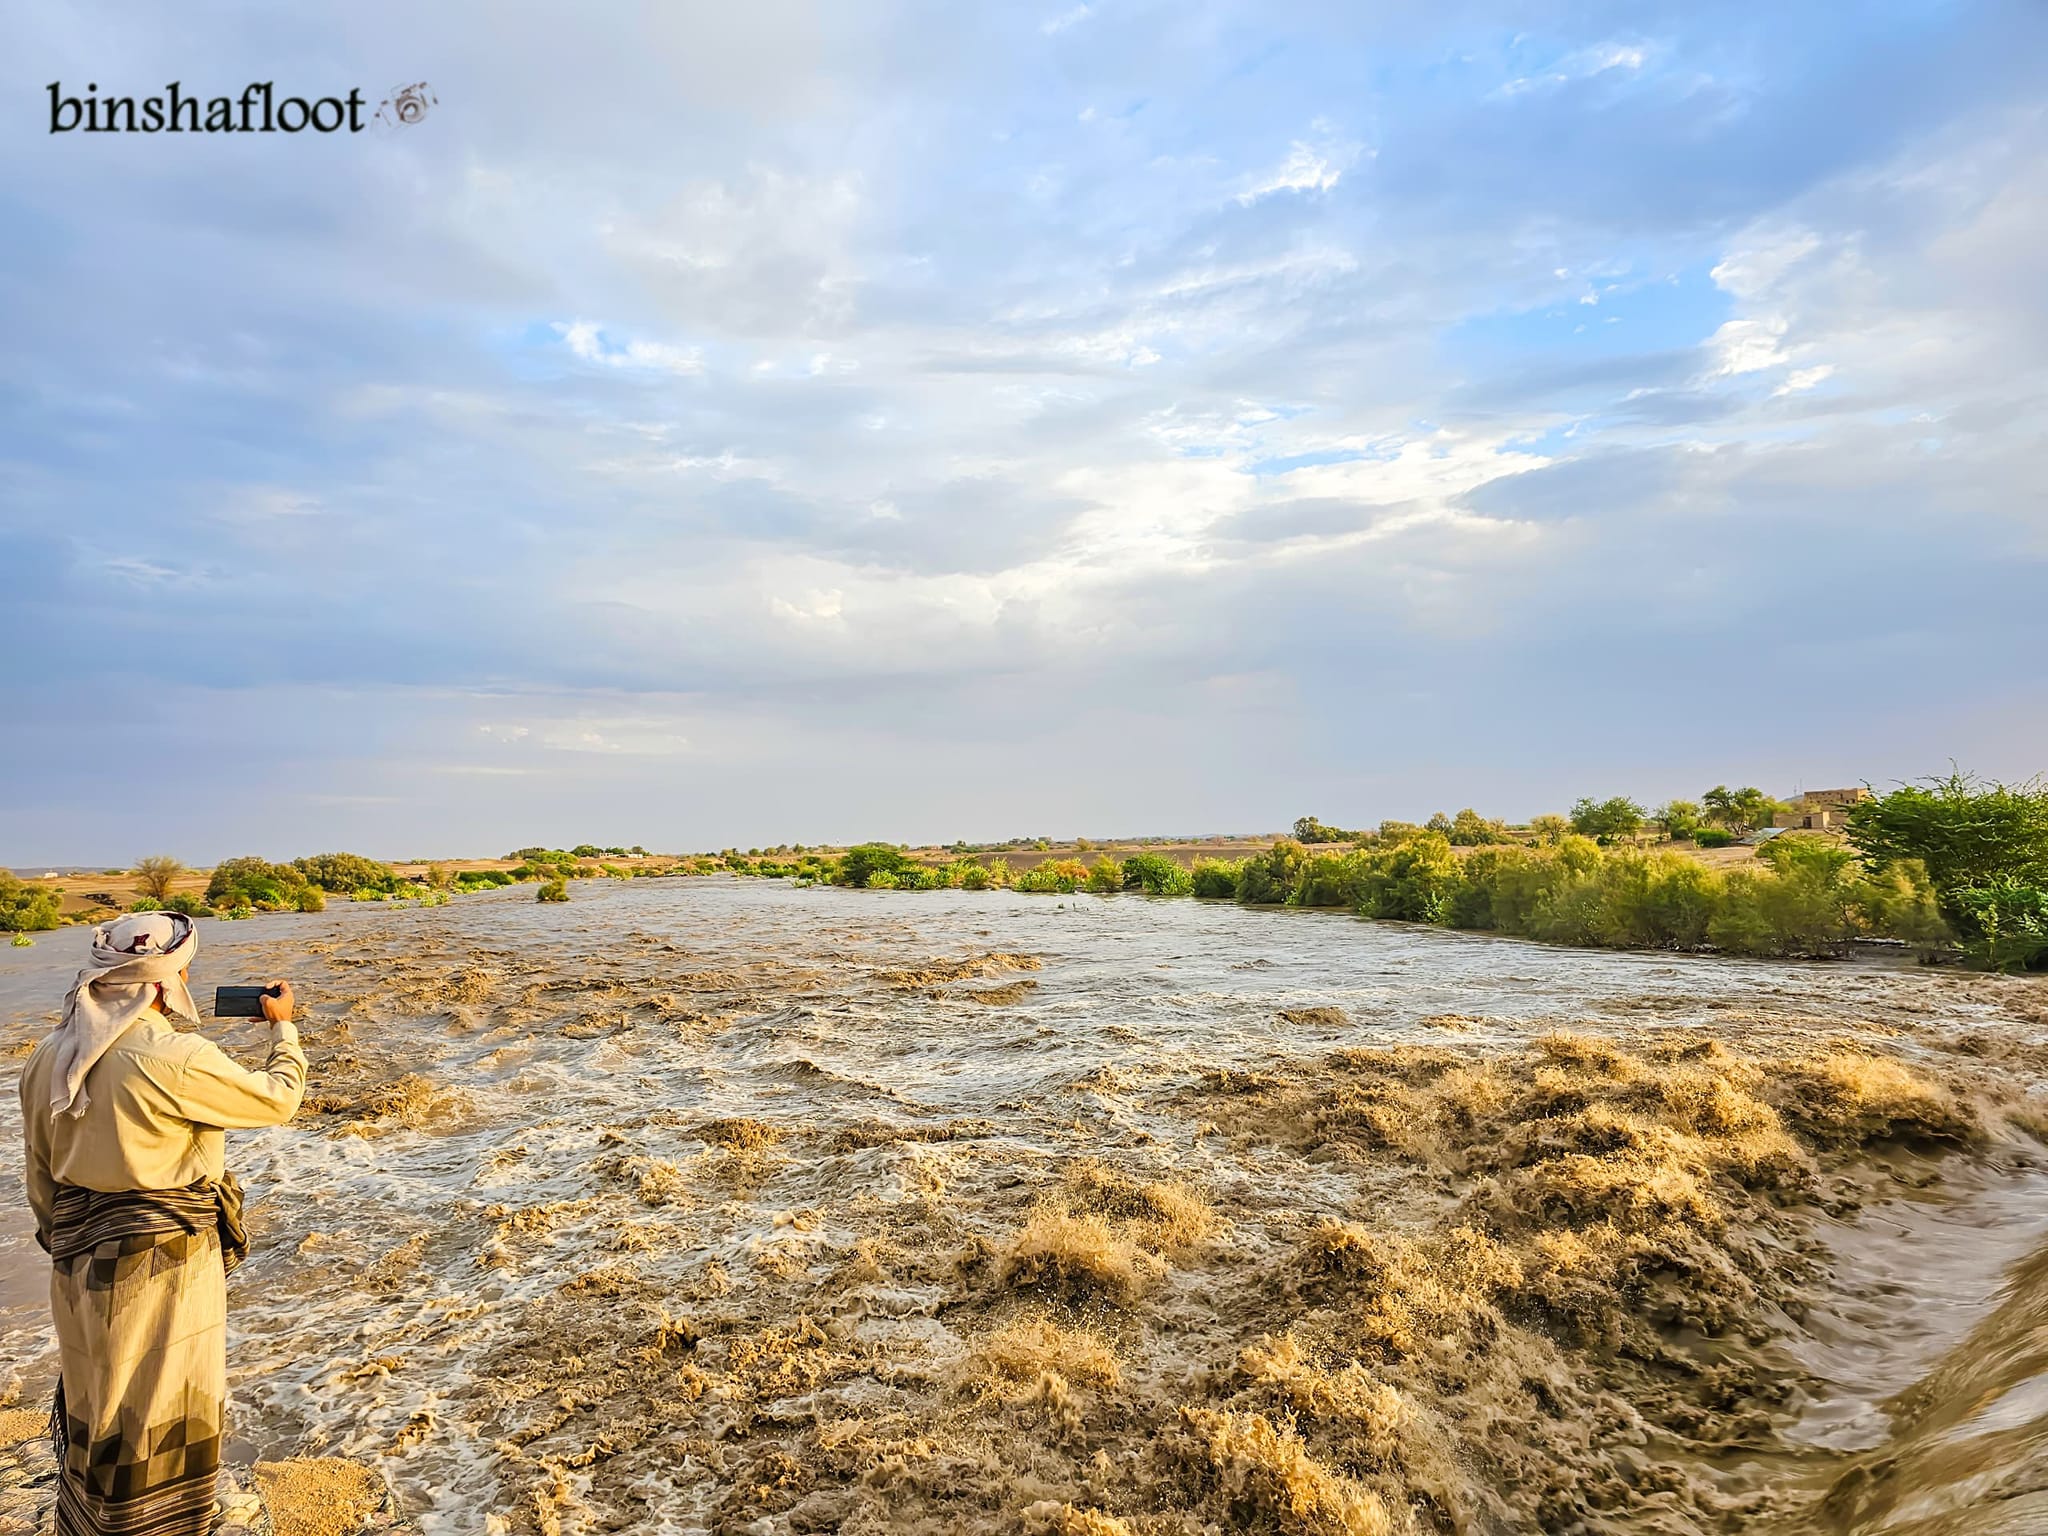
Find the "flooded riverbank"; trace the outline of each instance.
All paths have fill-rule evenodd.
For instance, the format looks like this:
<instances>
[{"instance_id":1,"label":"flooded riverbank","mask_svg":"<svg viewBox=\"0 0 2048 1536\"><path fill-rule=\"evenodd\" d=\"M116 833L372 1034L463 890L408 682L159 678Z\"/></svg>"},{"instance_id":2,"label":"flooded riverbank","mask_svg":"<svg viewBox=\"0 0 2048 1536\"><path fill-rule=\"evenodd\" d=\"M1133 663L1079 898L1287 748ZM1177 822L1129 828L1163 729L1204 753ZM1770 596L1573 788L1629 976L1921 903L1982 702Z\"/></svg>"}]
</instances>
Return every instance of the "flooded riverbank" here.
<instances>
[{"instance_id":1,"label":"flooded riverbank","mask_svg":"<svg viewBox=\"0 0 2048 1536\"><path fill-rule=\"evenodd\" d=\"M233 1282L231 1364L243 1458L329 1453L372 1460L431 1531L1195 1531L1207 1523L1292 1531L2016 1532L2047 1409L2031 1329L2044 1319L2039 1081L2048 1058L2048 991L2038 983L1880 965L1799 966L1573 951L1305 913L1143 899L799 890L763 882L596 882L560 908L511 892L424 911L359 908L206 927L200 984L291 974L306 1002L309 1109L289 1128L232 1137L258 1250ZM41 1259L14 1211L0 1228L0 1347L27 1402L49 1386ZM82 936L67 931L0 955L0 1049L19 1049L49 1026ZM8 1095L0 1176L18 1174L18 1120Z\"/></svg>"}]
</instances>

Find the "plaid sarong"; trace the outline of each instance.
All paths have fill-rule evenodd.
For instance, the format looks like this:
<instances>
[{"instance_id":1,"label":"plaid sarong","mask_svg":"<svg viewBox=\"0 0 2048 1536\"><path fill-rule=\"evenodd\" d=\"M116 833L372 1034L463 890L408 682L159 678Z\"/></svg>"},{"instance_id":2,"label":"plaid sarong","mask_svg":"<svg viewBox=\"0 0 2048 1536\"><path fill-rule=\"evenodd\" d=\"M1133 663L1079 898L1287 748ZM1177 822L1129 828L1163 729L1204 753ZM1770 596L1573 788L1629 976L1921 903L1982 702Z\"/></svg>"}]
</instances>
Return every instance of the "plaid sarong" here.
<instances>
[{"instance_id":1,"label":"plaid sarong","mask_svg":"<svg viewBox=\"0 0 2048 1536\"><path fill-rule=\"evenodd\" d=\"M220 1231L221 1195L209 1181L182 1189L108 1193L65 1186L57 1193L49 1240L52 1262L51 1300L60 1350L61 1374L52 1428L62 1470L55 1514L57 1536L201 1536L214 1521L225 1412L225 1272Z\"/></svg>"}]
</instances>

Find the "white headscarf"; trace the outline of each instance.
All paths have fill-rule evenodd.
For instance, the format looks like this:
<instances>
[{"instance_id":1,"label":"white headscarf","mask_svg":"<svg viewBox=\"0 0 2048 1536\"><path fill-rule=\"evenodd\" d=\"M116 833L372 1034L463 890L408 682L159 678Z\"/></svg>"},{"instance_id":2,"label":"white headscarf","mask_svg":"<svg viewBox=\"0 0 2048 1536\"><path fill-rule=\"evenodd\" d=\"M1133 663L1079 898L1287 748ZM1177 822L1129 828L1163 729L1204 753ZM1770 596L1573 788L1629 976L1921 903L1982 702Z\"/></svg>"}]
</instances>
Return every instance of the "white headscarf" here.
<instances>
[{"instance_id":1,"label":"white headscarf","mask_svg":"<svg viewBox=\"0 0 2048 1536\"><path fill-rule=\"evenodd\" d=\"M83 1087L86 1076L105 1053L151 1006L161 983L164 1011L197 1024L198 1016L190 991L180 974L197 952L197 928L189 917L176 913L137 913L93 929L90 966L80 971L67 997L64 1018L57 1031L51 1087L51 1112L81 1114L91 1102Z\"/></svg>"}]
</instances>

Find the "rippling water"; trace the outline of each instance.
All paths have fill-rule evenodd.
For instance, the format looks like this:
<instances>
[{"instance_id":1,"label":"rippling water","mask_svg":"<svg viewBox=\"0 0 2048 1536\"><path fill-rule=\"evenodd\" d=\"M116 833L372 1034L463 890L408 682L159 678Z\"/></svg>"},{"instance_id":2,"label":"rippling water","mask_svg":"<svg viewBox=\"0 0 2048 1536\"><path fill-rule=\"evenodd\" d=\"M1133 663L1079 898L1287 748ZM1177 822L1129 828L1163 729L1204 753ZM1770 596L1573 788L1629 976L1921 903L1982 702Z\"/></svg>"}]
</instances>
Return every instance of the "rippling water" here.
<instances>
[{"instance_id":1,"label":"rippling water","mask_svg":"<svg viewBox=\"0 0 2048 1536\"><path fill-rule=\"evenodd\" d=\"M257 1252L232 1285L231 1361L242 1453L374 1455L431 1530L470 1531L511 1501L502 1451L536 1303L585 1276L594 1298L619 1268L688 1296L758 1273L788 1278L850 1249L921 1179L991 1183L1088 1142L1116 1141L1212 1187L1248 1176L1143 1093L1212 1063L1246 1064L1348 1044L1407 1039L1486 1050L1552 1025L1758 1033L2010 1023L2013 984L1876 964L1800 966L1574 951L1307 913L1175 901L794 889L777 883L694 880L579 884L568 907L539 905L519 889L420 911L362 907L205 925L194 988L288 974L301 994L315 1105L288 1128L230 1136L230 1160L249 1187ZM1845 1294L1787 1348L1809 1376L1784 1475L1812 1480L1869 1457L1869 1497L1840 1500L1822 1529L1863 1533L2048 1530L2048 1512L2025 1513L1983 1464L2037 1466L2048 1399L2033 1333L2043 1260L2026 1261L2047 1221L2034 1184L1988 1182L1966 1206L1928 1197L1864 1217L1865 1249L1844 1255ZM30 1393L46 1390L52 1366L41 1259L15 1205L0 1213L0 1349ZM72 929L0 953L0 1045L22 1045L48 1028L86 937ZM593 1528L706 1529L708 1493L656 1459L629 1509L563 1506ZM914 1141L863 1147L863 1128L985 1120L995 1154L974 1162ZM741 1165L704 1125L742 1116L788 1134L781 1152ZM1968 1412L1940 1392L1970 1329L1998 1328L1999 1371L1964 1373ZM933 1308L906 1292L899 1316L870 1325L910 1350L945 1351ZM1299 1173L1333 1209L1361 1198L1344 1173L1310 1167ZM0 1177L19 1174L19 1128L12 1094L0 1110ZM262 1054L253 1028L208 1025L248 1060ZM675 1198L650 1189L634 1158L677 1170ZM1903 1474L1886 1453L1916 1458L1911 1493L1883 1492Z\"/></svg>"}]
</instances>

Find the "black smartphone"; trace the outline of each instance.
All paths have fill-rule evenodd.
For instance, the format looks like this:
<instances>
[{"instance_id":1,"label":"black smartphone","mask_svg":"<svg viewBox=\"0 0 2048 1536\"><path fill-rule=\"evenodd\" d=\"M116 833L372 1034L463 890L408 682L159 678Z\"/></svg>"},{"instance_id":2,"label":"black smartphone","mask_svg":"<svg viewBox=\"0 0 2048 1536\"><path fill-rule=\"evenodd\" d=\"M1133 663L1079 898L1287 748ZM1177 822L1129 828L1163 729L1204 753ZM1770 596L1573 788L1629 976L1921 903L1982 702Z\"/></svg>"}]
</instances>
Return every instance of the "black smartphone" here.
<instances>
[{"instance_id":1,"label":"black smartphone","mask_svg":"<svg viewBox=\"0 0 2048 1536\"><path fill-rule=\"evenodd\" d=\"M216 1018L252 1018L261 1016L260 999L267 995L276 995L270 988L259 985L229 985L216 988L213 1012Z\"/></svg>"}]
</instances>

